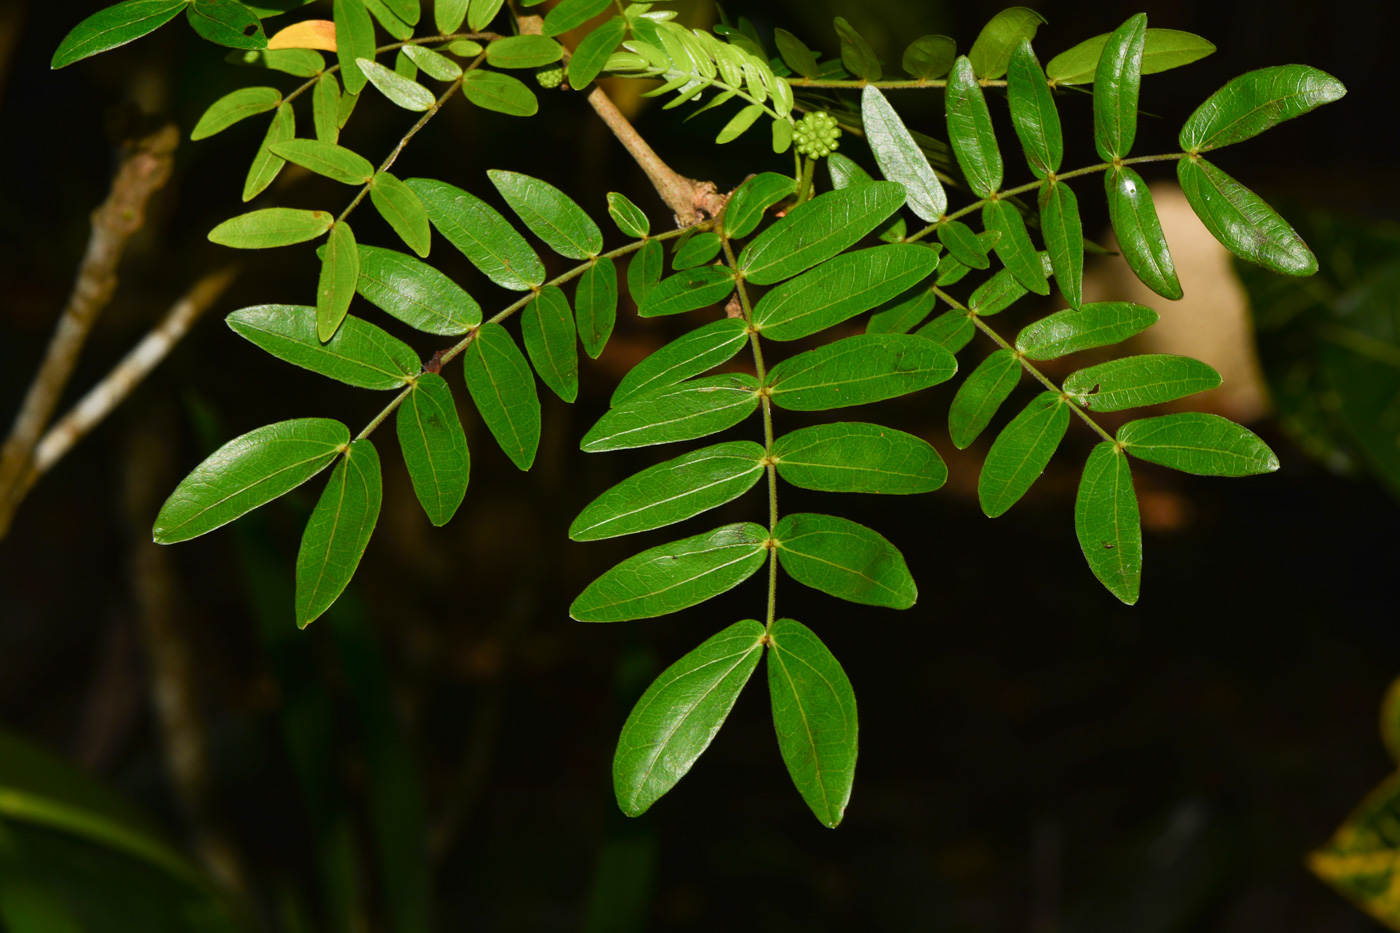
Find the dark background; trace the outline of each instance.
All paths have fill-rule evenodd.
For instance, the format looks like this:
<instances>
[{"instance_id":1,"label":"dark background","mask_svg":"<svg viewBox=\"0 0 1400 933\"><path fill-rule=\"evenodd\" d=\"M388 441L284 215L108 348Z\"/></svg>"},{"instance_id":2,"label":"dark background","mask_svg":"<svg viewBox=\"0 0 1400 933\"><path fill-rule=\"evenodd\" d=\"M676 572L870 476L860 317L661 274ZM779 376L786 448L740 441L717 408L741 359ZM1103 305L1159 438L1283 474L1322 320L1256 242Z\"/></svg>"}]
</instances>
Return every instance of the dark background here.
<instances>
[{"instance_id":1,"label":"dark background","mask_svg":"<svg viewBox=\"0 0 1400 933\"><path fill-rule=\"evenodd\" d=\"M861 754L853 802L839 831L819 827L793 789L776 750L762 685L755 681L694 771L639 821L618 814L610 791L610 755L626 711L654 674L717 629L763 609L758 577L722 598L663 620L588 627L567 618L570 599L613 562L677 533L586 545L567 541L568 522L598 491L670 453L577 454L577 445L627 366L686 325L672 318L639 323L624 300L617 336L598 362L585 362L577 407L544 394L545 435L535 470L521 476L494 446L449 367L474 454L468 502L444 530L427 525L386 435L384 511L347 603L370 621L428 803L441 929L509 930L654 929L1045 931L1365 931L1376 925L1307 872L1303 859L1392 768L1374 726L1380 698L1400 665L1395 593L1400 508L1370 480L1336 477L1305 457L1269 420L1254 425L1284 462L1277 474L1243 480L1203 479L1141 467L1138 480L1173 513L1147 533L1142 603L1125 608L1093 581L1073 536L1076 473L1094 438L1076 428L1035 490L1007 516L987 521L973 495L980 456L955 456L945 434L949 386L862 415L927 436L950 461L948 489L910 501L783 492L782 508L850 514L902 547L922 593L906 613L842 604L784 580L778 610L811 625L841 659L861 702ZM246 256L243 278L148 381L34 489L0 548L0 722L85 767L159 815L175 839L191 832L169 784L148 696L142 592L154 572L197 667L195 706L213 752L214 804L255 879L274 871L312 889L302 809L274 728L282 697L259 634L257 595L290 588L297 541L316 483L250 517L250 532L221 531L150 557L149 526L163 496L218 442L271 421L318 414L362 425L384 401L283 365L234 336L217 318L246 304L310 302L316 274L309 246ZM0 3L10 53L0 77L0 414L15 410L70 287L92 209L106 194L118 139L147 111L188 129L215 96L253 80L177 23L140 42L53 74L47 60L67 29L102 4ZM1238 72L1299 61L1339 76L1349 96L1222 157L1227 169L1266 195L1379 220L1395 217L1393 5L1147 0L1138 3L1034 4L1049 20L1035 41L1042 60L1145 9L1151 24L1199 32L1220 46L1215 57L1145 81L1137 152L1173 151L1176 128L1197 103ZM228 259L204 234L232 213L263 121L251 120L210 141L181 144L176 173L126 257L118 295L92 336L68 396L87 390L201 273ZM453 105L408 148L396 172L442 178L486 196L485 169L502 166L548 178L601 215L604 189L627 192L661 228L667 213L634 166L578 98L542 92L542 115L526 123ZM964 51L999 3L766 1L727 10L789 29L826 54L837 52L830 16L846 15L896 72L903 44L924 32L955 36ZM680 172L731 187L753 170L790 170L758 131L717 153L709 143L723 119L649 106L637 127ZM377 160L411 118L367 97L343 142ZM347 195L331 182L283 176L268 203L338 207ZM1067 168L1092 161L1087 98L1065 97ZM349 706L324 623L300 634L339 709ZM439 240L433 256L491 311L503 300ZM896 98L910 125L942 136L940 96ZM394 246L391 233L362 210L355 223L361 241ZM351 739L340 774L353 797L363 792ZM723 510L722 521L751 519L760 500L747 497ZM289 596L272 602L273 624L295 633ZM1080 194L1089 230L1103 228L1102 200ZM1030 177L1009 157L1008 184Z\"/></svg>"}]
</instances>

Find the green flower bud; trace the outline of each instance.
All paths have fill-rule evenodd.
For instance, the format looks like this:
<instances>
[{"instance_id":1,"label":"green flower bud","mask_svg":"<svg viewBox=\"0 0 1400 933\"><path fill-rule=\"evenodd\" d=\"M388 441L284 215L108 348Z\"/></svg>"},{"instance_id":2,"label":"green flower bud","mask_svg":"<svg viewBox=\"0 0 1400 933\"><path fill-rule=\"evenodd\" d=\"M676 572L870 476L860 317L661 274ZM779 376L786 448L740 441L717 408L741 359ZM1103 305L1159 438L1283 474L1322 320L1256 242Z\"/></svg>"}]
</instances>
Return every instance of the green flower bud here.
<instances>
[{"instance_id":1,"label":"green flower bud","mask_svg":"<svg viewBox=\"0 0 1400 933\"><path fill-rule=\"evenodd\" d=\"M564 74L563 68L558 66L539 68L535 73L535 77L537 82L541 87L549 89L559 88L563 80Z\"/></svg>"},{"instance_id":2,"label":"green flower bud","mask_svg":"<svg viewBox=\"0 0 1400 933\"><path fill-rule=\"evenodd\" d=\"M826 112L813 112L805 115L796 125L793 130L793 140L798 154L819 158L827 156L839 146L837 141L841 134L835 118Z\"/></svg>"}]
</instances>

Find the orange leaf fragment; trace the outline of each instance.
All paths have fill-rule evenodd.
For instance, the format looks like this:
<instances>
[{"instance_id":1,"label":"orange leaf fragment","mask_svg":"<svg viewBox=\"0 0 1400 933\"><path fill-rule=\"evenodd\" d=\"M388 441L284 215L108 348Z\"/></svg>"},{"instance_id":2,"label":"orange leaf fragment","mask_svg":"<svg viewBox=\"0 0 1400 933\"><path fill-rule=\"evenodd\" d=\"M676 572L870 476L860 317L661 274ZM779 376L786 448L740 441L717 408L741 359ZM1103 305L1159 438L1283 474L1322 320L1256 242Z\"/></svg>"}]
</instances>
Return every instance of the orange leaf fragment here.
<instances>
[{"instance_id":1,"label":"orange leaf fragment","mask_svg":"<svg viewBox=\"0 0 1400 933\"><path fill-rule=\"evenodd\" d=\"M267 45L268 50L297 48L314 49L330 52L337 52L335 24L329 20L305 20L285 27L270 38Z\"/></svg>"}]
</instances>

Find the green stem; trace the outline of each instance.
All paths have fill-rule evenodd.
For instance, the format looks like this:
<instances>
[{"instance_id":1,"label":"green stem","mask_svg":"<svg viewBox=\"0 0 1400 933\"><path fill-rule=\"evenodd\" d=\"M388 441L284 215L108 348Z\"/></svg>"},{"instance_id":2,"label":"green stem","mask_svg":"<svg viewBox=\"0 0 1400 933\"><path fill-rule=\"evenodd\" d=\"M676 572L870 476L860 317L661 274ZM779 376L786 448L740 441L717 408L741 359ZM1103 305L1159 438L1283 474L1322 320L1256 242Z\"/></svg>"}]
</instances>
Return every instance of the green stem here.
<instances>
[{"instance_id":1,"label":"green stem","mask_svg":"<svg viewBox=\"0 0 1400 933\"><path fill-rule=\"evenodd\" d=\"M885 89L912 89L945 88L948 83L946 79L897 79L872 81L861 79L838 80L833 79L785 78L794 89L801 88L862 88L869 86ZM1007 80L985 80L978 82L982 87L1006 87Z\"/></svg>"},{"instance_id":2,"label":"green stem","mask_svg":"<svg viewBox=\"0 0 1400 933\"><path fill-rule=\"evenodd\" d=\"M1116 445L1116 439L1095 422L1079 404L1046 376L1017 349L987 324L981 316L938 287L932 286L933 293L954 308L963 311L978 329L988 336L1002 348L1011 352L1026 372L1052 392L1060 396L1085 423L1105 440Z\"/></svg>"},{"instance_id":3,"label":"green stem","mask_svg":"<svg viewBox=\"0 0 1400 933\"><path fill-rule=\"evenodd\" d=\"M795 203L800 204L808 200L812 189L812 184L816 159L810 156L804 156L801 175L799 179L797 198Z\"/></svg>"}]
</instances>

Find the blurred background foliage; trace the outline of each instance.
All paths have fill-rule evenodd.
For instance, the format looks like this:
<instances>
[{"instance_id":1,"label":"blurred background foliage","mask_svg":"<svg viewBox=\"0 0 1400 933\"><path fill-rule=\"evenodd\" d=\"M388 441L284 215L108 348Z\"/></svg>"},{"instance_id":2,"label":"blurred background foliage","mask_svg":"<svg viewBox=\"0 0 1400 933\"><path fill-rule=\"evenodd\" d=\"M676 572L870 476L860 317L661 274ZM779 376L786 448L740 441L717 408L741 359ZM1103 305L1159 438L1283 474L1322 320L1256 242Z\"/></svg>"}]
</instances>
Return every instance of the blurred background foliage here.
<instances>
[{"instance_id":1,"label":"blurred background foliage","mask_svg":"<svg viewBox=\"0 0 1400 933\"><path fill-rule=\"evenodd\" d=\"M622 315L610 349L584 369L578 406L546 401L544 442L534 471L522 476L498 453L459 396L475 455L468 504L444 530L427 525L397 457L385 458L385 511L351 593L305 633L295 630L289 607L295 544L315 491L301 490L220 532L171 550L150 544L150 518L177 480L225 437L280 419L319 413L362 423L378 402L281 364L230 334L216 318L246 304L307 301L316 272L296 249L265 253L136 394L34 489L0 550L0 920L16 929L579 930L1281 931L1365 931L1375 923L1308 874L1304 858L1393 767L1375 731L1375 707L1400 664L1395 594L1400 484L1400 233L1394 228L1400 181L1386 127L1398 90L1391 50L1400 21L1393 3L1164 0L1089 5L1047 0L1036 46L1042 60L1145 9L1152 24L1193 31L1218 43L1215 57L1145 81L1140 151L1171 151L1180 121L1228 77L1258 66L1305 61L1340 77L1348 98L1220 157L1223 166L1281 206L1320 256L1322 274L1301 283L1242 269L1258 335L1258 365L1244 324L1221 327L1239 283L1201 273L1195 305L1147 302L1191 332L1221 332L1219 352L1243 377L1262 369L1253 426L1281 455L1280 472L1242 482L1139 469L1148 553L1142 603L1124 608L1088 574L1071 528L1075 479L1093 438L1073 432L1044 479L1012 514L989 522L975 506L977 456L956 456L945 436L951 385L890 406L891 423L930 439L950 461L949 487L917 501L862 501L855 507L907 554L922 597L908 613L838 605L785 585L780 610L813 626L843 660L860 698L864 734L854 802L839 832L820 828L791 791L754 691L683 784L639 821L623 818L613 802L608 770L619 724L652 675L712 632L752 613L754 583L667 622L585 626L568 620L569 600L629 546L567 542L568 522L601 489L656 459L647 451L585 457L576 446L624 371L686 323ZM103 4L0 0L0 295L0 413L16 409L63 300L122 140L172 118L186 132L209 101L251 78L179 27L56 74L46 68L54 46L80 18ZM244 169L262 131L245 124L209 143L181 144L175 174L125 258L120 289L86 349L70 394L84 392L201 273L228 260L204 234L237 209ZM402 172L443 178L490 197L484 170L505 167L549 179L601 214L604 190L622 190L662 223L665 209L591 112L569 94L541 94L542 115L527 124L455 104L405 151ZM891 64L916 35L951 34L964 50L1000 4L978 0L757 0L727 9L836 55L832 16L845 15ZM725 115L666 112L613 87L650 142L681 172L731 187L752 171L789 168L759 133L718 150L709 143ZM386 105L362 109L348 144L374 155L393 143L405 117ZM1067 168L1091 161L1088 100L1065 97ZM340 202L329 182L287 170L272 195L298 206ZM895 97L909 125L942 136L940 94ZM485 305L491 288L445 250L436 254ZM835 509L829 498L789 490L790 508ZM1107 228L1101 199L1083 197L1087 229ZM1103 288L1115 288L1112 257L1098 260ZM362 241L392 242L364 217ZM1167 229L1179 257L1197 240ZM680 6L699 24L712 14L699 4ZM855 139L841 151L870 164ZM965 372L987 347L964 351Z\"/></svg>"}]
</instances>

